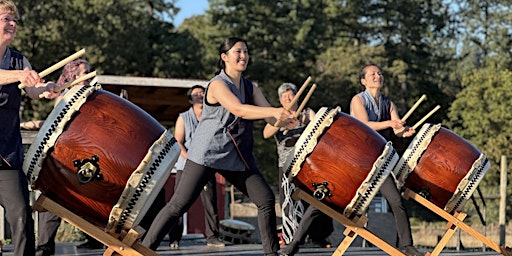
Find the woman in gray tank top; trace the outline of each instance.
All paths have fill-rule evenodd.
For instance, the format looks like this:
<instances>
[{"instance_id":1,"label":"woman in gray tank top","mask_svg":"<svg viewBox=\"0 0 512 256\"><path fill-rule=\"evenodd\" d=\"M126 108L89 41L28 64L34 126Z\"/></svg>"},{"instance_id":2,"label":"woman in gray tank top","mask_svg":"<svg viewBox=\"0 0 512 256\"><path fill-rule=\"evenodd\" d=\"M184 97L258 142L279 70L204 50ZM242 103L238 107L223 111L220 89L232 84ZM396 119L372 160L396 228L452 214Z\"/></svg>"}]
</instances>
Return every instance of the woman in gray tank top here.
<instances>
[{"instance_id":1,"label":"woman in gray tank top","mask_svg":"<svg viewBox=\"0 0 512 256\"><path fill-rule=\"evenodd\" d=\"M375 64L369 64L361 68L360 75L360 82L365 87L365 91L354 96L351 102L350 107L351 115L358 119L383 135L388 141L391 140L391 136L408 137L414 134L415 130L409 127L405 126L405 122L401 121L396 107L392 101L380 93L384 80L380 67ZM385 180L380 188L380 192L386 199L392 209L396 224L399 241L399 245L405 249L405 253L411 256L422 255L413 245L409 219L400 194L397 189L394 180L390 174Z\"/></svg>"},{"instance_id":2,"label":"woman in gray tank top","mask_svg":"<svg viewBox=\"0 0 512 256\"><path fill-rule=\"evenodd\" d=\"M282 127L293 115L283 108L275 108L271 106L259 89L248 80L242 77L242 73L246 68L249 61L249 56L246 43L243 39L231 37L225 40L219 47L219 58L216 75L210 82L205 93L201 121L198 125L188 152L180 184L169 202L158 214L147 233L142 244L156 250L169 229L176 224L180 216L187 211L199 195L206 182L217 172L223 176L239 190L249 197L256 205L258 209L258 223L265 255L277 255L279 247L276 226L275 197L267 182L257 168L252 154L253 140L252 136L253 120L264 119L267 123L274 124L279 120Z\"/></svg>"}]
</instances>

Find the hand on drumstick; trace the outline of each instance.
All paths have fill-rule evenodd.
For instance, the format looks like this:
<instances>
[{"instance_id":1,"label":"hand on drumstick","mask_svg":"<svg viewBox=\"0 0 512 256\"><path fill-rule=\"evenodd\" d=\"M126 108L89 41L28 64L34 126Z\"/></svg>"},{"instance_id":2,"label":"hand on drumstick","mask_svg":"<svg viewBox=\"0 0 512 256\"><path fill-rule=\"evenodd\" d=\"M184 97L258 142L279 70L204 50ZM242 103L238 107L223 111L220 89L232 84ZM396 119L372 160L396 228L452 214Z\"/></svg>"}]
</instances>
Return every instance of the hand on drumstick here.
<instances>
[{"instance_id":1,"label":"hand on drumstick","mask_svg":"<svg viewBox=\"0 0 512 256\"><path fill-rule=\"evenodd\" d=\"M412 136L416 132L414 128L407 126L405 126L405 121L403 121L398 119L396 120L389 120L390 123L391 121L391 127L393 130L396 136L401 137L408 137Z\"/></svg>"},{"instance_id":2,"label":"hand on drumstick","mask_svg":"<svg viewBox=\"0 0 512 256\"><path fill-rule=\"evenodd\" d=\"M408 126L404 126L402 130L399 131L395 130L395 135L399 137L409 137L415 134L416 132L414 128Z\"/></svg>"},{"instance_id":3,"label":"hand on drumstick","mask_svg":"<svg viewBox=\"0 0 512 256\"><path fill-rule=\"evenodd\" d=\"M52 82L49 82L40 86L35 86L37 87L44 88L44 91L41 93L39 95L40 98L53 99L59 96L60 94L60 92L55 90L58 87L56 83Z\"/></svg>"},{"instance_id":4,"label":"hand on drumstick","mask_svg":"<svg viewBox=\"0 0 512 256\"><path fill-rule=\"evenodd\" d=\"M276 127L283 127L289 124L293 119L293 113L285 108L283 107L279 107L281 108L274 108L277 110L275 114L274 113L274 118L277 120L275 124L273 125Z\"/></svg>"},{"instance_id":5,"label":"hand on drumstick","mask_svg":"<svg viewBox=\"0 0 512 256\"><path fill-rule=\"evenodd\" d=\"M19 80L21 84L25 84L27 88L28 87L33 87L41 83L44 83L44 81L39 75L36 71L28 69L24 69L19 71L21 75L21 79Z\"/></svg>"}]
</instances>

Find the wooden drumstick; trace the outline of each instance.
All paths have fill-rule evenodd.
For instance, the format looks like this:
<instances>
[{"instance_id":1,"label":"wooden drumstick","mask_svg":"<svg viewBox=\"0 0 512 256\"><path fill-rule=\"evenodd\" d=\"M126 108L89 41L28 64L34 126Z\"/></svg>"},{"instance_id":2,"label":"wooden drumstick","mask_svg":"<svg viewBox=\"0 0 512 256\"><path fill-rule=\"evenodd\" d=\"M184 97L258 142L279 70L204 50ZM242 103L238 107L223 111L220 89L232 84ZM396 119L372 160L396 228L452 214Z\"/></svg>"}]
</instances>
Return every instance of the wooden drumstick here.
<instances>
[{"instance_id":1,"label":"wooden drumstick","mask_svg":"<svg viewBox=\"0 0 512 256\"><path fill-rule=\"evenodd\" d=\"M308 93L297 110L296 111L294 115L294 118L298 118L300 114L304 108L307 102L310 98L315 89L316 89L317 85L315 84L314 83L308 92ZM285 136L288 132L288 129L286 129L283 133Z\"/></svg>"},{"instance_id":2,"label":"wooden drumstick","mask_svg":"<svg viewBox=\"0 0 512 256\"><path fill-rule=\"evenodd\" d=\"M60 92L64 90L80 83L96 76L96 71L91 72L73 81L67 83L63 85L58 87L59 88L54 89L54 92ZM44 96L45 95L41 94L40 93L39 98L43 98Z\"/></svg>"},{"instance_id":3,"label":"wooden drumstick","mask_svg":"<svg viewBox=\"0 0 512 256\"><path fill-rule=\"evenodd\" d=\"M81 49L81 50L60 61L52 66L43 71L39 73L40 78L44 77L49 74L62 67L68 63L76 59L85 54L85 49ZM22 89L26 87L26 85L22 83L18 85L19 89Z\"/></svg>"},{"instance_id":4,"label":"wooden drumstick","mask_svg":"<svg viewBox=\"0 0 512 256\"><path fill-rule=\"evenodd\" d=\"M437 105L434 109L429 112L428 114L415 124L412 128L416 130L423 122L433 114L439 109L440 109L440 105Z\"/></svg>"},{"instance_id":5,"label":"wooden drumstick","mask_svg":"<svg viewBox=\"0 0 512 256\"><path fill-rule=\"evenodd\" d=\"M404 116L401 120L403 122L405 122L408 117L412 114L414 110L418 107L420 103L426 99L426 95L424 93L422 96L413 106Z\"/></svg>"},{"instance_id":6,"label":"wooden drumstick","mask_svg":"<svg viewBox=\"0 0 512 256\"><path fill-rule=\"evenodd\" d=\"M295 105L298 100L300 96L306 88L308 84L309 84L311 80L311 76L308 76L308 77L299 90L296 94L294 98L291 103L286 106L282 106L287 110L290 110L293 106L294 105ZM280 122L278 119L274 125L275 126L279 126Z\"/></svg>"}]
</instances>

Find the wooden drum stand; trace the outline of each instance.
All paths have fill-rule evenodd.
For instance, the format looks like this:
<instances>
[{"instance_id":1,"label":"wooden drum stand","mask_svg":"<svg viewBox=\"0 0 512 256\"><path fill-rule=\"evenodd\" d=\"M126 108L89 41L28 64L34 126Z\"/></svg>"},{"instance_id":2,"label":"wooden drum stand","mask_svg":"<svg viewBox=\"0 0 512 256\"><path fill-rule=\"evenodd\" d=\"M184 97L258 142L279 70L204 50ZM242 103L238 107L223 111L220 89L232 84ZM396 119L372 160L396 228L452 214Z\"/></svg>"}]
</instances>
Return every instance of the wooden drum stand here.
<instances>
[{"instance_id":1,"label":"wooden drum stand","mask_svg":"<svg viewBox=\"0 0 512 256\"><path fill-rule=\"evenodd\" d=\"M332 255L343 255L343 254L358 235L375 245L390 255L407 255L401 251L380 238L364 227L368 219L364 216L355 217L351 219L326 205L299 188L296 188L293 194L293 198L296 200L300 199L303 200L312 206L316 208L346 227L344 239Z\"/></svg>"},{"instance_id":2,"label":"wooden drum stand","mask_svg":"<svg viewBox=\"0 0 512 256\"><path fill-rule=\"evenodd\" d=\"M342 214L326 205L299 188L292 193L295 200L301 199L313 206L346 227L346 229L344 233L345 237L332 255L342 255L358 235L375 245L390 255L405 255L404 253L380 238L368 230L364 226L367 221L367 217L361 216L350 219ZM512 256L512 254L509 248L503 248L470 227L463 222L467 214L461 212L457 212L452 215L437 206L421 196L407 188L403 195L405 199L412 199L434 212L434 213L448 221L447 230L442 238L432 252L426 252L428 256L439 255L458 228L462 229L500 254L508 256Z\"/></svg>"},{"instance_id":3,"label":"wooden drum stand","mask_svg":"<svg viewBox=\"0 0 512 256\"><path fill-rule=\"evenodd\" d=\"M152 250L142 245L137 242L140 237L140 233L133 229L131 229L127 232L121 234L116 237L107 233L60 205L43 195L40 195L33 208L38 211L44 211L48 210L61 218L67 222L77 227L86 233L107 246L107 250L102 254L105 256L116 255L139 256L156 256L159 255Z\"/></svg>"},{"instance_id":4,"label":"wooden drum stand","mask_svg":"<svg viewBox=\"0 0 512 256\"><path fill-rule=\"evenodd\" d=\"M507 248L503 248L491 240L480 233L473 229L463 222L467 214L462 212L456 212L452 215L413 191L407 188L403 195L405 199L412 199L425 207L444 219L448 222L446 226L448 228L442 238L438 243L431 253L429 252L425 255L439 255L450 239L456 231L458 227L463 230L472 236L488 246L497 252L503 255L511 256L512 255L511 251Z\"/></svg>"}]
</instances>

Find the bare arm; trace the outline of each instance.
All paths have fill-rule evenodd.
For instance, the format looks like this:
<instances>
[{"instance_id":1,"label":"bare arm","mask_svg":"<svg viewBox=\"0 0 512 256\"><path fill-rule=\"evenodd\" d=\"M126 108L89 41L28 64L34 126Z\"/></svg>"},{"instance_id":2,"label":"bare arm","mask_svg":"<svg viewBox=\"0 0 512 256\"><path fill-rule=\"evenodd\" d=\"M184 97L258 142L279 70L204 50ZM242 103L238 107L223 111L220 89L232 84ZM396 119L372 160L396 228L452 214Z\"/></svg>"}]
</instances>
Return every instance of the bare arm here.
<instances>
[{"instance_id":1,"label":"bare arm","mask_svg":"<svg viewBox=\"0 0 512 256\"><path fill-rule=\"evenodd\" d=\"M219 103L230 112L236 116L246 119L254 120L259 119L264 119L268 122L274 122L278 119L285 120L292 114L283 108L272 108L259 89L253 85L254 89L253 97L255 105L246 104L242 104L238 98L231 92L225 83L217 79L210 84L206 95L208 103L213 104Z\"/></svg>"},{"instance_id":2,"label":"bare arm","mask_svg":"<svg viewBox=\"0 0 512 256\"><path fill-rule=\"evenodd\" d=\"M183 143L184 143L185 135L185 127L183 118L180 116L179 115L176 121L174 135L175 139L176 139L181 150L180 155L182 157L185 159L187 158L187 151Z\"/></svg>"},{"instance_id":3,"label":"bare arm","mask_svg":"<svg viewBox=\"0 0 512 256\"><path fill-rule=\"evenodd\" d=\"M406 123L401 121L395 104L391 102L390 112L391 120L384 121L380 122L375 122L369 121L368 116L363 101L360 96L357 95L353 97L350 107L352 115L375 130L377 131L382 130L388 128L392 128L395 134L399 137L407 137L412 136L415 132L415 130L407 126L404 126Z\"/></svg>"},{"instance_id":4,"label":"bare arm","mask_svg":"<svg viewBox=\"0 0 512 256\"><path fill-rule=\"evenodd\" d=\"M271 137L279 131L280 127L276 127L269 123L267 123L263 130L263 136L266 140L267 139Z\"/></svg>"},{"instance_id":5,"label":"bare arm","mask_svg":"<svg viewBox=\"0 0 512 256\"><path fill-rule=\"evenodd\" d=\"M268 139L279 131L280 127L276 127L272 125L269 123L267 123L263 130L263 138ZM307 125L315 115L315 113L312 109L308 108L307 109L305 113L307 114L299 116L299 119L301 119L301 122ZM299 124L297 119L290 119L286 125L287 129L292 129L298 125Z\"/></svg>"},{"instance_id":6,"label":"bare arm","mask_svg":"<svg viewBox=\"0 0 512 256\"><path fill-rule=\"evenodd\" d=\"M32 69L30 64L26 58L23 59L24 70L0 70L0 85L10 84L11 83L20 82L26 85L25 90L27 92L28 96L34 99L39 99L39 94L43 94L47 98L56 98L59 94L54 92L55 84L51 83L43 84L44 80L40 77L38 73Z\"/></svg>"},{"instance_id":7,"label":"bare arm","mask_svg":"<svg viewBox=\"0 0 512 256\"><path fill-rule=\"evenodd\" d=\"M350 109L351 115L377 131L389 128L398 129L403 129L403 124L399 118L396 112L396 108L392 102L391 105L391 120L383 121L379 122L369 121L368 114L366 111L363 101L360 96L356 95L351 99Z\"/></svg>"}]
</instances>

